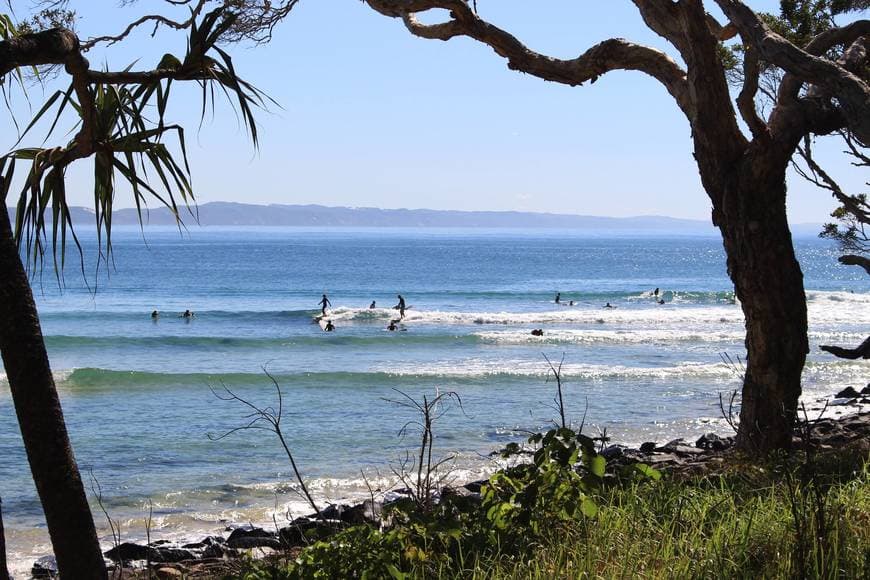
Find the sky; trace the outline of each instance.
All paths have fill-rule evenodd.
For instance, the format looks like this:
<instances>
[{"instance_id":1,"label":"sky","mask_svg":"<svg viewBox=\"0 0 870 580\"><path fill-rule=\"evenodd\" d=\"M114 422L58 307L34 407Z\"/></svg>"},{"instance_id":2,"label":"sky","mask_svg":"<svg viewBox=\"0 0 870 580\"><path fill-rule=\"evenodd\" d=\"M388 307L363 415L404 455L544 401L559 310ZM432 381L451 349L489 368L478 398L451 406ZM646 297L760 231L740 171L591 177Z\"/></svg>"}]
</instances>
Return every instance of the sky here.
<instances>
[{"instance_id":1,"label":"sky","mask_svg":"<svg viewBox=\"0 0 870 580\"><path fill-rule=\"evenodd\" d=\"M446 42L414 38L399 21L376 13L359 0L302 0L266 46L230 46L237 71L279 103L258 114L261 147L255 151L230 107L219 100L216 113L199 128L199 92L193 87L175 92L168 117L187 126L194 187L198 203L213 201L477 210L512 210L612 216L659 215L709 220L711 204L703 190L693 161L689 125L663 87L639 72L610 72L592 85L570 88L508 70L504 61L487 47L463 38ZM531 48L553 56L571 58L607 37L621 37L667 50L667 44L647 30L629 0L477 0L480 15L511 32ZM153 39L145 27L122 44L94 49L88 54L92 67L123 68L138 58L137 69L153 66L166 51L183 57L185 38L177 32L159 32ZM143 0L123 8L117 0L71 1L79 14L77 28L80 38L118 32L139 15L167 7L161 0ZM835 205L829 195L791 175L788 206L791 222L823 222ZM835 141L821 138L816 146L821 157L849 190L860 191L866 176L848 167ZM91 163L80 163L69 172L69 199L75 205L92 205ZM15 132L6 114L3 148L13 147ZM777 0L748 1L757 10L776 11ZM13 106L21 119L29 115L18 95ZM117 207L132 206L130 196L118 196ZM43 91L34 86L29 97L37 104ZM59 87L48 83L46 94Z\"/></svg>"}]
</instances>

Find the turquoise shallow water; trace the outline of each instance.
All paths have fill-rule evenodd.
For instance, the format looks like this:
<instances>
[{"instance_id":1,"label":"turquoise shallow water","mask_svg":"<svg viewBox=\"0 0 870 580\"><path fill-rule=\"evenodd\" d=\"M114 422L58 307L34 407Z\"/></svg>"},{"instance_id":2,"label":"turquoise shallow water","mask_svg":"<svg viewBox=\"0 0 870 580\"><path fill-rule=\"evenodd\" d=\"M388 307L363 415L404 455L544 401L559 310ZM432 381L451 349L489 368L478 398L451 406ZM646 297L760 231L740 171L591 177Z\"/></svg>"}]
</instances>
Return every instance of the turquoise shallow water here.
<instances>
[{"instance_id":1,"label":"turquoise shallow water","mask_svg":"<svg viewBox=\"0 0 870 580\"><path fill-rule=\"evenodd\" d=\"M727 429L718 417L717 396L739 384L719 353L742 356L742 315L725 272L721 243L716 237L623 237L554 231L342 230L201 228L181 237L175 230L147 229L146 244L136 229L115 231L115 269L86 287L74 268L68 269L62 293L50 273L34 283L44 331L79 463L98 478L110 513L124 522L127 537L142 536L144 505L153 501L157 535L181 536L222 529L226 521L268 521L287 507L301 510L277 443L262 433L244 432L216 443L206 437L242 424L244 409L216 399L210 390L224 384L263 405L273 401L274 390L261 368L273 373L285 392L286 430L301 465L319 494L337 498L361 492L360 469L384 488L390 484L390 467L409 444L396 436L409 417L404 409L387 401L399 389L416 396L439 389L459 392L464 406L442 417L437 444L445 451L457 451L459 472L468 476L491 467L484 454L528 430L544 426L554 415L543 355L564 361L569 416L607 432L617 441L632 443ZM860 386L870 374L868 362L837 361L818 352L818 343L861 341L870 326L870 286L858 270L837 265L833 247L818 239L801 239L797 245L808 291L812 353L804 376L806 398L820 397L849 384ZM26 563L49 549L4 380L0 386L0 485L12 559ZM322 293L329 293L336 333L323 333L312 320ZM398 292L411 304L401 332L386 332ZM655 304L650 291L661 287L666 305ZM177 317L187 307L197 313L192 321ZM555 291L575 306L553 304ZM93 258L93 240L86 240L85 255ZM164 313L156 322L148 316L154 308ZM532 328L543 328L543 338L529 335Z\"/></svg>"}]
</instances>

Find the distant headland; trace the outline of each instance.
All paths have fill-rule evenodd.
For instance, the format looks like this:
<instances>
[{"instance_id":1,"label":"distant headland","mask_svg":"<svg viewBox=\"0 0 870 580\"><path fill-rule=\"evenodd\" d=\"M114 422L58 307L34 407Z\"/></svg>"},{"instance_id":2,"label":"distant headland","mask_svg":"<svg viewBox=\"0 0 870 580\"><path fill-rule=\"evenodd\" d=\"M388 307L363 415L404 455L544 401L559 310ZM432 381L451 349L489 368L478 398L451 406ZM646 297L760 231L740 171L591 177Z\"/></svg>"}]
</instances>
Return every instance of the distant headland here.
<instances>
[{"instance_id":1,"label":"distant headland","mask_svg":"<svg viewBox=\"0 0 870 580\"><path fill-rule=\"evenodd\" d=\"M198 222L200 226L251 226L342 227L491 228L516 228L571 229L597 231L621 231L637 233L668 233L690 235L713 235L717 232L710 222L661 216L614 217L512 211L474 211L415 209L384 209L368 207L334 207L319 205L291 205L279 204L261 205L230 202L207 202L196 207L194 216L188 214L183 220L189 225ZM142 212L145 225L159 226L174 225L174 219L166 208L161 207ZM138 224L137 211L132 208L114 210L112 223L116 226ZM74 207L71 214L75 224L85 224L93 221L93 210L83 207ZM816 235L820 229L819 224L798 224L792 228L796 235ZM10 208L10 216L14 216L14 210Z\"/></svg>"}]
</instances>

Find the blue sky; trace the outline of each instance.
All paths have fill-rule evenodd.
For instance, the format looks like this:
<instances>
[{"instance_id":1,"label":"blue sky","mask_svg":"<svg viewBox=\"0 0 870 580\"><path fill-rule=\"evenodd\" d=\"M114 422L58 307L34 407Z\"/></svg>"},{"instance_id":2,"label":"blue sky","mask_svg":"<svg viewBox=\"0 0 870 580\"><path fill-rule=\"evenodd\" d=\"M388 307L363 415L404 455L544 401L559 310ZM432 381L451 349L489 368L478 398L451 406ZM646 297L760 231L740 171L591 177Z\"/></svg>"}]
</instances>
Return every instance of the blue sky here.
<instances>
[{"instance_id":1,"label":"blue sky","mask_svg":"<svg viewBox=\"0 0 870 580\"><path fill-rule=\"evenodd\" d=\"M508 71L503 60L486 47L462 38L444 42L413 38L399 21L382 17L358 0L302 0L268 46L232 46L237 69L282 105L261 115L261 151L254 152L229 107L222 105L197 133L200 94L194 89L178 92L169 116L187 125L198 202L221 200L255 203L315 203L335 205L480 210L520 210L618 216L657 214L709 220L710 204L702 189L694 162L688 124L669 96L655 81L639 73L610 73L591 86L571 88ZM665 43L647 31L630 1L478 0L480 14L515 34L532 48L554 56L572 57L599 41L613 35L666 49ZM160 33L153 39L145 28L124 44L90 52L91 65L121 68L138 57L141 67L157 62L164 51L183 56L184 38L176 33ZM145 0L124 9L111 0L78 1L80 37L118 32L134 17L162 3ZM822 222L834 206L829 196L794 177L790 178L789 211L793 222ZM846 185L860 191L863 175L848 170L836 143L819 144L819 151ZM83 205L91 203L89 163L70 170L70 201ZM755 9L775 11L776 0L749 1ZM130 206L122 197L117 205Z\"/></svg>"}]
</instances>

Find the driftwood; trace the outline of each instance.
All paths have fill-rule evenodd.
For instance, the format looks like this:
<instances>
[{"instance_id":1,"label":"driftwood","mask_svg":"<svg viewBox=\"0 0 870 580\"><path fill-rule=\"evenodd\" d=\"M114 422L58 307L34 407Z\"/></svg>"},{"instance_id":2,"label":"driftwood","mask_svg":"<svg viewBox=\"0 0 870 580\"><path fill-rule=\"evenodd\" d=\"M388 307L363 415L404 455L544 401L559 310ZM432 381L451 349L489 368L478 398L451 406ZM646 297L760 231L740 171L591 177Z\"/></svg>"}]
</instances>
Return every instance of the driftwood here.
<instances>
[{"instance_id":1,"label":"driftwood","mask_svg":"<svg viewBox=\"0 0 870 580\"><path fill-rule=\"evenodd\" d=\"M870 359L870 337L868 337L858 348L851 349L835 346L821 345L820 349L830 353L840 358L849 359L857 359L861 358L866 359Z\"/></svg>"}]
</instances>

